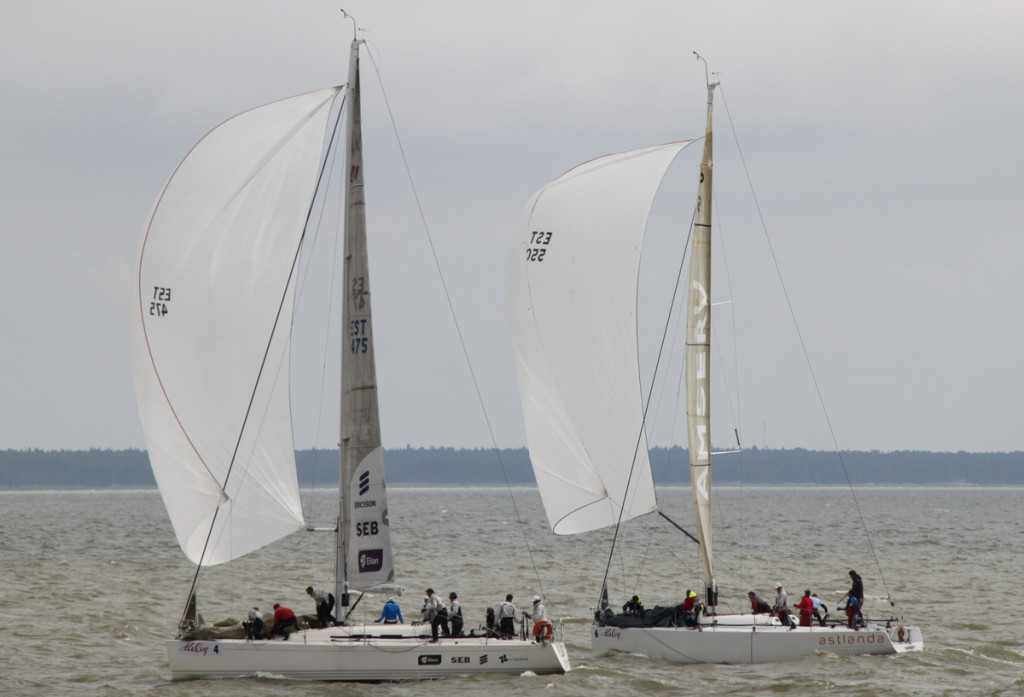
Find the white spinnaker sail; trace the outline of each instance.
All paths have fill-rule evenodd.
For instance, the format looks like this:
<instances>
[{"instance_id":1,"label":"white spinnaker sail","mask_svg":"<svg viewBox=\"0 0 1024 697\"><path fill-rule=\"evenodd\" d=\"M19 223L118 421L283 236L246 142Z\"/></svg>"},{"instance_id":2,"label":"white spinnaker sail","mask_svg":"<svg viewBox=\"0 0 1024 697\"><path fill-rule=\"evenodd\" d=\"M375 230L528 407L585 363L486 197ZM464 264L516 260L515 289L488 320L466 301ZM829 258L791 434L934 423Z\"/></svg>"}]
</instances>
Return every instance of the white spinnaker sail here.
<instances>
[{"instance_id":1,"label":"white spinnaker sail","mask_svg":"<svg viewBox=\"0 0 1024 697\"><path fill-rule=\"evenodd\" d=\"M302 528L303 519L296 475L289 400L289 343L295 282L293 265L316 187L330 111L340 88L330 88L269 104L230 119L205 136L182 161L161 194L146 231L139 259L132 339L132 359L138 402L152 468L181 548L193 562L209 566L236 558Z\"/></svg>"},{"instance_id":2,"label":"white spinnaker sail","mask_svg":"<svg viewBox=\"0 0 1024 697\"><path fill-rule=\"evenodd\" d=\"M636 319L637 280L643 234L652 201L667 168L688 141L602 157L574 168L536 193L525 206L516 230L510 265L510 325L532 464L550 525L556 534L575 534L617 523L619 516L628 520L657 510L643 423L643 397L640 385Z\"/></svg>"}]
</instances>

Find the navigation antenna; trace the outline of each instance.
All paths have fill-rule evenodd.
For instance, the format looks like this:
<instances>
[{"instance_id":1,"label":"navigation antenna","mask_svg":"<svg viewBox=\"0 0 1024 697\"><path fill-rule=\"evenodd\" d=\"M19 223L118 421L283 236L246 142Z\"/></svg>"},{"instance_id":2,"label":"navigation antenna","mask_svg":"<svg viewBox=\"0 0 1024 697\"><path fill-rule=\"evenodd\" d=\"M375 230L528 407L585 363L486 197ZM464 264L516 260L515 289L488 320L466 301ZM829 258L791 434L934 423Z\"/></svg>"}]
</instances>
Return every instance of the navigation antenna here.
<instances>
[{"instance_id":1,"label":"navigation antenna","mask_svg":"<svg viewBox=\"0 0 1024 697\"><path fill-rule=\"evenodd\" d=\"M713 74L717 76L721 73L715 72L709 73L709 70L707 62L702 56L695 51L692 51L696 58L704 64L706 80L706 85L709 87L718 85L717 81L713 85L710 80L710 75Z\"/></svg>"},{"instance_id":2,"label":"navigation antenna","mask_svg":"<svg viewBox=\"0 0 1024 697\"><path fill-rule=\"evenodd\" d=\"M344 18L351 20L353 24L353 40L357 39L359 30L358 23L355 17L342 8L340 10Z\"/></svg>"}]
</instances>

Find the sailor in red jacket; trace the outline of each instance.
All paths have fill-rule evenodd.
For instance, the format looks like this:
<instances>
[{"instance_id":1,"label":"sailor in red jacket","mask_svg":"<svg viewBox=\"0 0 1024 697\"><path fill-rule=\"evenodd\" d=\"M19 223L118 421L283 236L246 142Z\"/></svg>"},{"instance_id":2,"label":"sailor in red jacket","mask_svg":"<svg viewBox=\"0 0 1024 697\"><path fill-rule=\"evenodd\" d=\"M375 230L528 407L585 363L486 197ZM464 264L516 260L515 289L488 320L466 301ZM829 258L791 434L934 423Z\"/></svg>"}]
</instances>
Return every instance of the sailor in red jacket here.
<instances>
[{"instance_id":1,"label":"sailor in red jacket","mask_svg":"<svg viewBox=\"0 0 1024 697\"><path fill-rule=\"evenodd\" d=\"M800 627L810 627L812 624L812 618L814 607L814 603L811 597L811 591L808 589L795 607L799 609Z\"/></svg>"},{"instance_id":2,"label":"sailor in red jacket","mask_svg":"<svg viewBox=\"0 0 1024 697\"><path fill-rule=\"evenodd\" d=\"M297 620L293 611L286 607L276 603L274 605L274 618L271 632L271 636L278 634L283 635L284 639L288 641L289 635L287 631L289 627L296 631L298 630Z\"/></svg>"},{"instance_id":3,"label":"sailor in red jacket","mask_svg":"<svg viewBox=\"0 0 1024 697\"><path fill-rule=\"evenodd\" d=\"M687 626L692 627L696 627L699 621L698 616L697 600L699 596L693 591L688 589L686 593L686 599L681 605L679 609Z\"/></svg>"}]
</instances>

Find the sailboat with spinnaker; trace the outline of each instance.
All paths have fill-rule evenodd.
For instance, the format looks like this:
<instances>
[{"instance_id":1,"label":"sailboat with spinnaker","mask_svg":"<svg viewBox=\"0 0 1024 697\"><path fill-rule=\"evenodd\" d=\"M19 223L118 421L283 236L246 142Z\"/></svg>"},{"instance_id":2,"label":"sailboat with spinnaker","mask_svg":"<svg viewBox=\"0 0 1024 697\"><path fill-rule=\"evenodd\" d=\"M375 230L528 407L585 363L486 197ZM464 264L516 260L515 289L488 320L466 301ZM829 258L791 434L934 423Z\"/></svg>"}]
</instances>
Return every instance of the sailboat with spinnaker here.
<instances>
[{"instance_id":1,"label":"sailboat with spinnaker","mask_svg":"<svg viewBox=\"0 0 1024 697\"><path fill-rule=\"evenodd\" d=\"M699 140L672 143L598 158L573 168L535 193L524 207L512 245L509 288L510 324L531 460L551 529L557 534L578 534L654 513L658 510L647 446L647 422L639 372L636 311L640 254L648 215L662 179L676 155ZM792 659L818 651L847 654L897 654L923 649L921 630L897 617L868 621L865 626L847 626L845 622L792 628L771 614L719 614L712 543L711 424L710 406L712 163L712 104L716 84L709 84L706 127L691 237L686 329L685 386L691 484L707 609L688 626L680 611L681 601L646 613L643 619L610 612L605 584L590 634L594 654L623 650L685 663L766 663Z\"/></svg>"},{"instance_id":2,"label":"sailboat with spinnaker","mask_svg":"<svg viewBox=\"0 0 1024 697\"><path fill-rule=\"evenodd\" d=\"M300 255L313 212L331 178L326 173L337 151L344 162L344 266L339 505L335 596L342 621L352 611L351 591L396 592L378 404L366 239L358 40L351 45L348 84L296 96L250 110L223 123L197 143L167 182L146 229L136 272L132 348L133 374L151 465L181 549L199 569L231 561L305 528L296 472L289 387L290 338ZM431 640L423 625L366 623L303 629L282 640L205 637L197 631L194 584L177 636L166 644L172 679L267 675L324 680L417 680L473 673L563 673L571 668L560 636L538 641L468 636Z\"/></svg>"}]
</instances>

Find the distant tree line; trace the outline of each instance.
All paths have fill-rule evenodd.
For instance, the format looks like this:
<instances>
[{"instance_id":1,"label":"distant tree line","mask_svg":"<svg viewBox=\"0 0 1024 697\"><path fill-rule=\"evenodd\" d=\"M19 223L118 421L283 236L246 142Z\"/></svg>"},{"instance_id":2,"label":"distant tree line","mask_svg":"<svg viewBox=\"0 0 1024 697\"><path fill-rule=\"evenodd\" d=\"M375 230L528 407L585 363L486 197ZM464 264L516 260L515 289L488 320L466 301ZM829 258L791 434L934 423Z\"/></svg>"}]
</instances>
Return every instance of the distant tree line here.
<instances>
[{"instance_id":1,"label":"distant tree line","mask_svg":"<svg viewBox=\"0 0 1024 697\"><path fill-rule=\"evenodd\" d=\"M1024 485L1024 452L996 453L941 453L921 451L848 451L840 453L799 449L760 449L755 447L740 453L715 456L712 477L719 484L774 485L878 485L882 484L1016 486ZM57 488L153 487L155 483L145 450L54 450L0 450L0 489ZM500 484L527 485L535 483L527 449L405 448L384 450L389 483L459 486ZM336 486L338 481L338 452L334 450L304 450L296 452L299 481L302 486ZM656 485L684 485L689 483L686 448L652 448L651 463Z\"/></svg>"}]
</instances>

